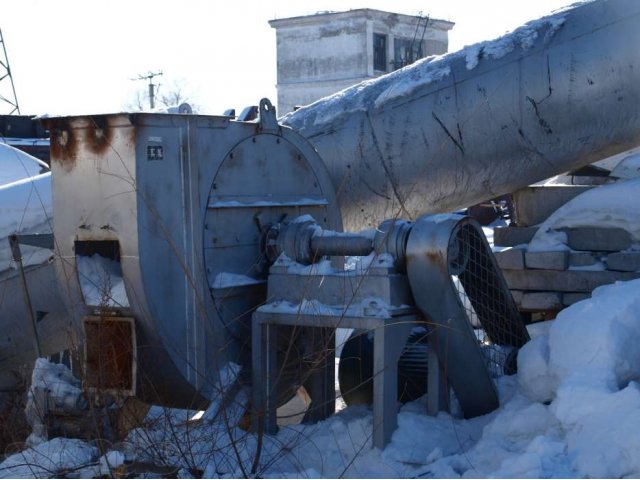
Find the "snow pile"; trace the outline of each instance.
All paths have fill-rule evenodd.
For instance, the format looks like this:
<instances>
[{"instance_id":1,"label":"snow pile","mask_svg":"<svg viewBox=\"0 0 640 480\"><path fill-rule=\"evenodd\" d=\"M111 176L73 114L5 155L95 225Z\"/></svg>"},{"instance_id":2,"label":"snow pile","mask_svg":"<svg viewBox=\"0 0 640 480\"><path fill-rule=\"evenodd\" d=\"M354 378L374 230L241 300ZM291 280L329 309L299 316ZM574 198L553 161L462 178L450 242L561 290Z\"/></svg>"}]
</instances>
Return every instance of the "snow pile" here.
<instances>
[{"instance_id":1,"label":"snow pile","mask_svg":"<svg viewBox=\"0 0 640 480\"><path fill-rule=\"evenodd\" d=\"M640 434L640 329L640 280L601 287L595 290L591 300L580 302L561 312L551 326L548 334L537 337L524 347L519 358L519 378L523 393L535 401L552 400L549 410L566 436L564 440L571 465L580 476L617 478L640 475Z\"/></svg>"},{"instance_id":2,"label":"snow pile","mask_svg":"<svg viewBox=\"0 0 640 480\"><path fill-rule=\"evenodd\" d=\"M84 298L87 305L95 306L118 307L129 307L129 302L126 293L121 265L118 261L103 257L97 253L91 256L76 256L76 264L81 287Z\"/></svg>"},{"instance_id":3,"label":"snow pile","mask_svg":"<svg viewBox=\"0 0 640 480\"><path fill-rule=\"evenodd\" d=\"M542 223L528 246L530 252L568 250L567 241L567 236L563 229L574 227L596 226L602 228L621 228L630 232L633 243L640 243L640 211L633 199L640 199L640 178L636 178L625 181L603 186L586 191L571 200L557 210Z\"/></svg>"},{"instance_id":4,"label":"snow pile","mask_svg":"<svg viewBox=\"0 0 640 480\"><path fill-rule=\"evenodd\" d=\"M213 284L213 288L216 289L228 288L259 284L265 282L262 280L256 279L247 275L231 273L232 272L220 272L215 276Z\"/></svg>"},{"instance_id":5,"label":"snow pile","mask_svg":"<svg viewBox=\"0 0 640 480\"><path fill-rule=\"evenodd\" d=\"M475 68L483 59L499 59L519 48L523 51L531 49L540 36L546 44L565 22L564 12L537 19L528 23L510 33L491 41L482 42L465 48L459 51L440 56L427 57L392 73L357 84L288 114L279 120L298 131L314 126L328 125L344 119L354 112L385 108L388 103L410 95L419 89L449 77L452 69L459 63L465 65L468 70Z\"/></svg>"},{"instance_id":6,"label":"snow pile","mask_svg":"<svg viewBox=\"0 0 640 480\"><path fill-rule=\"evenodd\" d=\"M83 392L81 388L81 383L65 365L52 363L43 358L38 358L32 374L31 391L37 388L42 388L48 392L49 401L55 404L51 406L63 407L71 410L81 408L83 404Z\"/></svg>"},{"instance_id":7,"label":"snow pile","mask_svg":"<svg viewBox=\"0 0 640 480\"><path fill-rule=\"evenodd\" d=\"M47 442L9 457L0 465L0 478L51 478L67 476L73 476L73 473L79 473L82 466L90 463L98 457L98 448L80 440L74 439L56 438Z\"/></svg>"},{"instance_id":8,"label":"snow pile","mask_svg":"<svg viewBox=\"0 0 640 480\"><path fill-rule=\"evenodd\" d=\"M466 69L470 70L474 69L482 58L500 59L518 47L524 51L532 48L538 36L538 32L544 27L547 29L544 38L545 41L551 38L556 32L565 22L565 17L557 15L527 23L514 31L495 40L482 42L465 48Z\"/></svg>"},{"instance_id":9,"label":"snow pile","mask_svg":"<svg viewBox=\"0 0 640 480\"><path fill-rule=\"evenodd\" d=\"M46 414L46 408L69 410L83 409L87 406L83 391L81 387L81 382L73 376L72 372L65 365L52 363L43 358L38 358L33 369L30 388L28 392L26 408L26 416L32 428L32 432L26 443L30 445L36 445L47 440L47 433L44 418ZM46 405L40 405L38 399L46 399Z\"/></svg>"}]
</instances>

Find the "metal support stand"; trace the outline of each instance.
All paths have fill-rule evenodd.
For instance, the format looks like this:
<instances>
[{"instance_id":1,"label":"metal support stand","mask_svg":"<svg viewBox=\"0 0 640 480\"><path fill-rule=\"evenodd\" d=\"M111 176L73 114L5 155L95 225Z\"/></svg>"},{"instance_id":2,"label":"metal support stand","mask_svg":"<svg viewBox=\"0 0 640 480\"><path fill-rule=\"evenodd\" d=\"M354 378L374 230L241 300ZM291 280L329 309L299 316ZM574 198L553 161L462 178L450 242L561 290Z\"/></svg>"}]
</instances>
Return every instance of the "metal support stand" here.
<instances>
[{"instance_id":1,"label":"metal support stand","mask_svg":"<svg viewBox=\"0 0 640 480\"><path fill-rule=\"evenodd\" d=\"M32 337L34 342L34 346L37 357L41 357L41 352L40 343L38 335L35 314L32 305L25 276L19 240L17 235L13 234L9 238L10 247L12 252L13 259L17 266L19 272L26 305L30 318L30 323L32 330Z\"/></svg>"},{"instance_id":2,"label":"metal support stand","mask_svg":"<svg viewBox=\"0 0 640 480\"><path fill-rule=\"evenodd\" d=\"M314 361L311 370L310 378L304 385L311 399L311 403L303 419L303 423L314 423L326 419L335 412L335 339L331 337L336 334L329 329L315 329L312 341L312 352L319 352L319 356Z\"/></svg>"},{"instance_id":3,"label":"metal support stand","mask_svg":"<svg viewBox=\"0 0 640 480\"><path fill-rule=\"evenodd\" d=\"M428 380L427 411L430 416L437 416L440 411L450 412L450 391L444 367L438 355L438 342L437 338L438 332L438 328L432 329L428 337L428 349L427 353L428 359Z\"/></svg>"},{"instance_id":4,"label":"metal support stand","mask_svg":"<svg viewBox=\"0 0 640 480\"><path fill-rule=\"evenodd\" d=\"M353 328L371 330L374 335L374 365L373 446L382 450L389 442L397 426L397 364L405 344L417 320L417 316L403 308L398 308L387 316L366 316L352 317L336 315L321 315L271 312L258 310L253 314L252 343L253 397L253 407L252 426L254 431L274 434L278 432L276 413L277 403L275 386L278 373L276 342L278 326L284 325L309 327L342 328ZM309 420L320 421L331 415L335 409L335 391L333 385L329 385L328 379L334 376L328 374L328 369L334 369L332 356L328 355L326 363L318 368L311 380L314 387L310 393L314 410L309 416Z\"/></svg>"}]
</instances>

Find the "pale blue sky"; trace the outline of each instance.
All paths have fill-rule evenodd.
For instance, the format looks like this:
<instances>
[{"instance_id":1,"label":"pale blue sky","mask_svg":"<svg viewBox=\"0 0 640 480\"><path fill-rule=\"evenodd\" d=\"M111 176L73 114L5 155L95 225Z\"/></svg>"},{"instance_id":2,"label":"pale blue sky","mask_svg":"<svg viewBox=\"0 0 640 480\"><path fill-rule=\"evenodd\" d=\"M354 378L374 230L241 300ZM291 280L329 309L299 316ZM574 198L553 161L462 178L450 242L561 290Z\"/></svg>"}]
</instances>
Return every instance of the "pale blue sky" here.
<instances>
[{"instance_id":1,"label":"pale blue sky","mask_svg":"<svg viewBox=\"0 0 640 480\"><path fill-rule=\"evenodd\" d=\"M81 0L6 0L1 3L3 13L0 22L22 112L26 114L71 114L121 111L143 84L129 79L148 71L163 70L161 91L176 80L181 81L206 113L218 114L228 107L239 109L266 96L276 101L276 64L275 31L267 24L268 20L329 10L337 11L367 7L409 14L421 14L457 22L450 34L450 52L466 45L498 36L530 20L572 3L572 0L398 0L245 0L226 1L184 0L179 1L119 0L96 2Z\"/></svg>"}]
</instances>

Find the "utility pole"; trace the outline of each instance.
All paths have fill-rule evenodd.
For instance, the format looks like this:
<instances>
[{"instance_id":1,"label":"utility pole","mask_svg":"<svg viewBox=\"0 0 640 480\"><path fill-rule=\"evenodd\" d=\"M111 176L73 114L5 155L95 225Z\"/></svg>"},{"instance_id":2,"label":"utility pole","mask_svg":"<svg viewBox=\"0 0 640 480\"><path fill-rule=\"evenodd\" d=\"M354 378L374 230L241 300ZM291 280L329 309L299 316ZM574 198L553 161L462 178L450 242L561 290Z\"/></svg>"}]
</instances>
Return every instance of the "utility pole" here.
<instances>
[{"instance_id":1,"label":"utility pole","mask_svg":"<svg viewBox=\"0 0 640 480\"><path fill-rule=\"evenodd\" d=\"M131 80L148 80L149 82L148 86L148 90L150 109L155 109L155 94L157 85L152 82L154 77L163 75L163 71L153 72L149 71L146 75L140 74L137 78Z\"/></svg>"},{"instance_id":2,"label":"utility pole","mask_svg":"<svg viewBox=\"0 0 640 480\"><path fill-rule=\"evenodd\" d=\"M8 80L11 85L11 90L13 99L6 97L0 93L0 100L9 104L12 108L9 114L16 112L20 115L20 111L10 68L4 40L2 35L2 31L0 29L0 42L2 45L3 58L0 59L0 82L1 82L8 78Z\"/></svg>"}]
</instances>

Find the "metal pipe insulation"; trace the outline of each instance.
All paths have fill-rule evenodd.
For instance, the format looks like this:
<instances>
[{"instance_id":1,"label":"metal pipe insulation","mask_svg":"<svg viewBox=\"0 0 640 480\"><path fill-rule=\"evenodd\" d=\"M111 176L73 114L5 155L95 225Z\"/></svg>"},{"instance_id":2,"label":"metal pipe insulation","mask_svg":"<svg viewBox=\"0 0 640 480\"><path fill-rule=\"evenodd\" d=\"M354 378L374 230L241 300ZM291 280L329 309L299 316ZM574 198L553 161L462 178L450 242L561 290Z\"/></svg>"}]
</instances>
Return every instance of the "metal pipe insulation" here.
<instances>
[{"instance_id":1,"label":"metal pipe insulation","mask_svg":"<svg viewBox=\"0 0 640 480\"><path fill-rule=\"evenodd\" d=\"M414 218L419 214L451 211L505 194L541 180L640 145L640 57L636 48L640 41L640 3L635 0L598 0L531 22L504 37L440 57L428 58L388 75L355 86L285 116L282 121L310 140L326 163L336 189L346 230L369 228L385 218Z\"/></svg>"}]
</instances>

